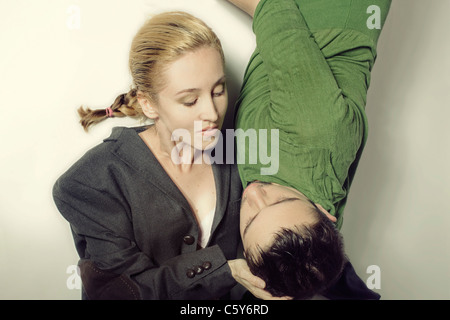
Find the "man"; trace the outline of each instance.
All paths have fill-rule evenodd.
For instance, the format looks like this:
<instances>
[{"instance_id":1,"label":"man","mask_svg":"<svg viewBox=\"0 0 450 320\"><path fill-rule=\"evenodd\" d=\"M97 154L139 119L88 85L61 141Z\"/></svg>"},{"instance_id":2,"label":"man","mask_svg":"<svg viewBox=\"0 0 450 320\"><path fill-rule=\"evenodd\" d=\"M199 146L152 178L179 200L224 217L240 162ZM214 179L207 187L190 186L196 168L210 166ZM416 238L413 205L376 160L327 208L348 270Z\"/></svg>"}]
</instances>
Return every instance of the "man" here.
<instances>
[{"instance_id":1,"label":"man","mask_svg":"<svg viewBox=\"0 0 450 320\"><path fill-rule=\"evenodd\" d=\"M342 239L339 232L343 222L343 214L349 190L367 138L367 120L365 110L367 92L370 82L370 74L376 58L376 45L390 7L390 0L371 1L363 0L229 0L252 16L257 47L249 62L237 106L236 127L245 131L278 130L280 144L268 147L269 152L279 154L279 170L273 175L262 175L263 162L238 164L240 176L245 189L242 200L240 228L246 259L251 271L266 282L266 290L274 296L288 296L298 299L309 298L319 293L332 298L380 298L377 294L370 292L356 275L344 253ZM252 146L238 146L237 150L246 150L247 161Z\"/></svg>"}]
</instances>

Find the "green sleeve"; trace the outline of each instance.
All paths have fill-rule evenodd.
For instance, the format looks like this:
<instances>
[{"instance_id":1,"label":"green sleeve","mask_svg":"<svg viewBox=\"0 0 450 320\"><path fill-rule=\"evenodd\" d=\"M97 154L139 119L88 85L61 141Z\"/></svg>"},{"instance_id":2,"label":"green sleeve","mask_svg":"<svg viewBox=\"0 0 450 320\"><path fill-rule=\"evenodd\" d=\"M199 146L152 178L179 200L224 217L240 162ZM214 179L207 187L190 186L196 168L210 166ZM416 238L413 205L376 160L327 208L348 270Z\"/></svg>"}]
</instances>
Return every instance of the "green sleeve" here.
<instances>
[{"instance_id":1,"label":"green sleeve","mask_svg":"<svg viewBox=\"0 0 450 320\"><path fill-rule=\"evenodd\" d=\"M376 45L381 29L370 30L365 23L368 17L367 10L372 1L364 0L353 1L347 0L317 0L313 1L291 0L262 0L255 11L253 29L256 35L257 47L267 75L270 89L270 117L276 126L296 135L305 144L327 147L335 144L336 135L365 137L367 133L363 128L366 124L364 108L366 103L367 92L370 82L370 72L376 59ZM390 5L390 0L380 0L382 27Z\"/></svg>"},{"instance_id":2,"label":"green sleeve","mask_svg":"<svg viewBox=\"0 0 450 320\"><path fill-rule=\"evenodd\" d=\"M335 115L345 104L340 89L328 64L306 23L300 11L293 0L262 0L255 11L253 29L256 35L257 46L267 74L270 88L270 116L275 125L289 132L299 133L303 141L309 141L317 146L321 137L328 137L335 129L334 124L337 120ZM323 139L323 144L333 143L328 139Z\"/></svg>"}]
</instances>

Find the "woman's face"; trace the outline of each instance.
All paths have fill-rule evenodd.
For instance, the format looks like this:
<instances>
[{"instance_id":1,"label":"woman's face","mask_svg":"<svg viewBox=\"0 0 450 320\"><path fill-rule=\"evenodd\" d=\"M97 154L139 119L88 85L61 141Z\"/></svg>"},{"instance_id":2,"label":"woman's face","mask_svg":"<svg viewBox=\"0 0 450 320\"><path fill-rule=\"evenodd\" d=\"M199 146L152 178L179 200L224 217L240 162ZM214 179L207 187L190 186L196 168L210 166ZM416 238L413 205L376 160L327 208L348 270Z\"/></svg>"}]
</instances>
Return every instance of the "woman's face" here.
<instances>
[{"instance_id":1,"label":"woman's face","mask_svg":"<svg viewBox=\"0 0 450 320\"><path fill-rule=\"evenodd\" d=\"M164 72L165 87L159 92L157 105L152 105L157 114L156 120L159 131L163 130L177 141L182 137L183 142L196 149L204 150L215 145L222 126L228 103L228 97L223 62L220 54L215 48L203 47L193 52L189 52L171 64Z\"/></svg>"}]
</instances>

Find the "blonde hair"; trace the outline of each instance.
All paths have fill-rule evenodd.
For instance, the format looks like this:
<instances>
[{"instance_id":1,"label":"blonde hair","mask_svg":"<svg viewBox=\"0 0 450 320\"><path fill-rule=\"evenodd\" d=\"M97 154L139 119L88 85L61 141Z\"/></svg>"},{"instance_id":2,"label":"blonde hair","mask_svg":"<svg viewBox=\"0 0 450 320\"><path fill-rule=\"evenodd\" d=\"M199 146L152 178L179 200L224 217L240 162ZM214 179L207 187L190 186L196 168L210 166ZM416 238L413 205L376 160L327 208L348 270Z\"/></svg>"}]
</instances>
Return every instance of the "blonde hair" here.
<instances>
[{"instance_id":1,"label":"blonde hair","mask_svg":"<svg viewBox=\"0 0 450 320\"><path fill-rule=\"evenodd\" d=\"M167 12L154 16L145 23L137 33L132 42L129 57L129 66L135 88L126 93L119 95L109 109L109 113L104 109L93 110L81 107L78 110L81 124L87 132L89 127L110 117L145 117L138 101L138 92L144 94L145 98L157 103L158 99L158 93L165 86L163 73L166 67L186 53L194 51L202 47L211 47L217 49L221 56L224 64L224 54L220 41L214 32L201 20L185 12Z\"/></svg>"}]
</instances>

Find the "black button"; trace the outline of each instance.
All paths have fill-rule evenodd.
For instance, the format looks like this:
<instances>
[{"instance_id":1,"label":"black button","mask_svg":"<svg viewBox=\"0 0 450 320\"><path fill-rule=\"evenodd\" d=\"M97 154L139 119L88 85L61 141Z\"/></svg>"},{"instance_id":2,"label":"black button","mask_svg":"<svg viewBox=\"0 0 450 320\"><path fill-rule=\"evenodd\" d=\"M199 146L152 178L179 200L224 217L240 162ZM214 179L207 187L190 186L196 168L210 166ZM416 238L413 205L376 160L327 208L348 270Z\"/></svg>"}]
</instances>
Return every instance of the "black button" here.
<instances>
[{"instance_id":1,"label":"black button","mask_svg":"<svg viewBox=\"0 0 450 320\"><path fill-rule=\"evenodd\" d=\"M211 262L207 261L205 262L204 262L202 266L204 270L209 270L212 266Z\"/></svg>"},{"instance_id":2,"label":"black button","mask_svg":"<svg viewBox=\"0 0 450 320\"><path fill-rule=\"evenodd\" d=\"M193 278L195 275L195 271L191 269L188 269L186 273L186 276L189 278Z\"/></svg>"},{"instance_id":3,"label":"black button","mask_svg":"<svg viewBox=\"0 0 450 320\"><path fill-rule=\"evenodd\" d=\"M186 244L191 245L195 242L195 238L193 237L194 236L188 235L184 237L183 240Z\"/></svg>"},{"instance_id":4,"label":"black button","mask_svg":"<svg viewBox=\"0 0 450 320\"><path fill-rule=\"evenodd\" d=\"M202 266L196 266L194 269L194 270L196 274L200 274L203 273L204 269Z\"/></svg>"}]
</instances>

